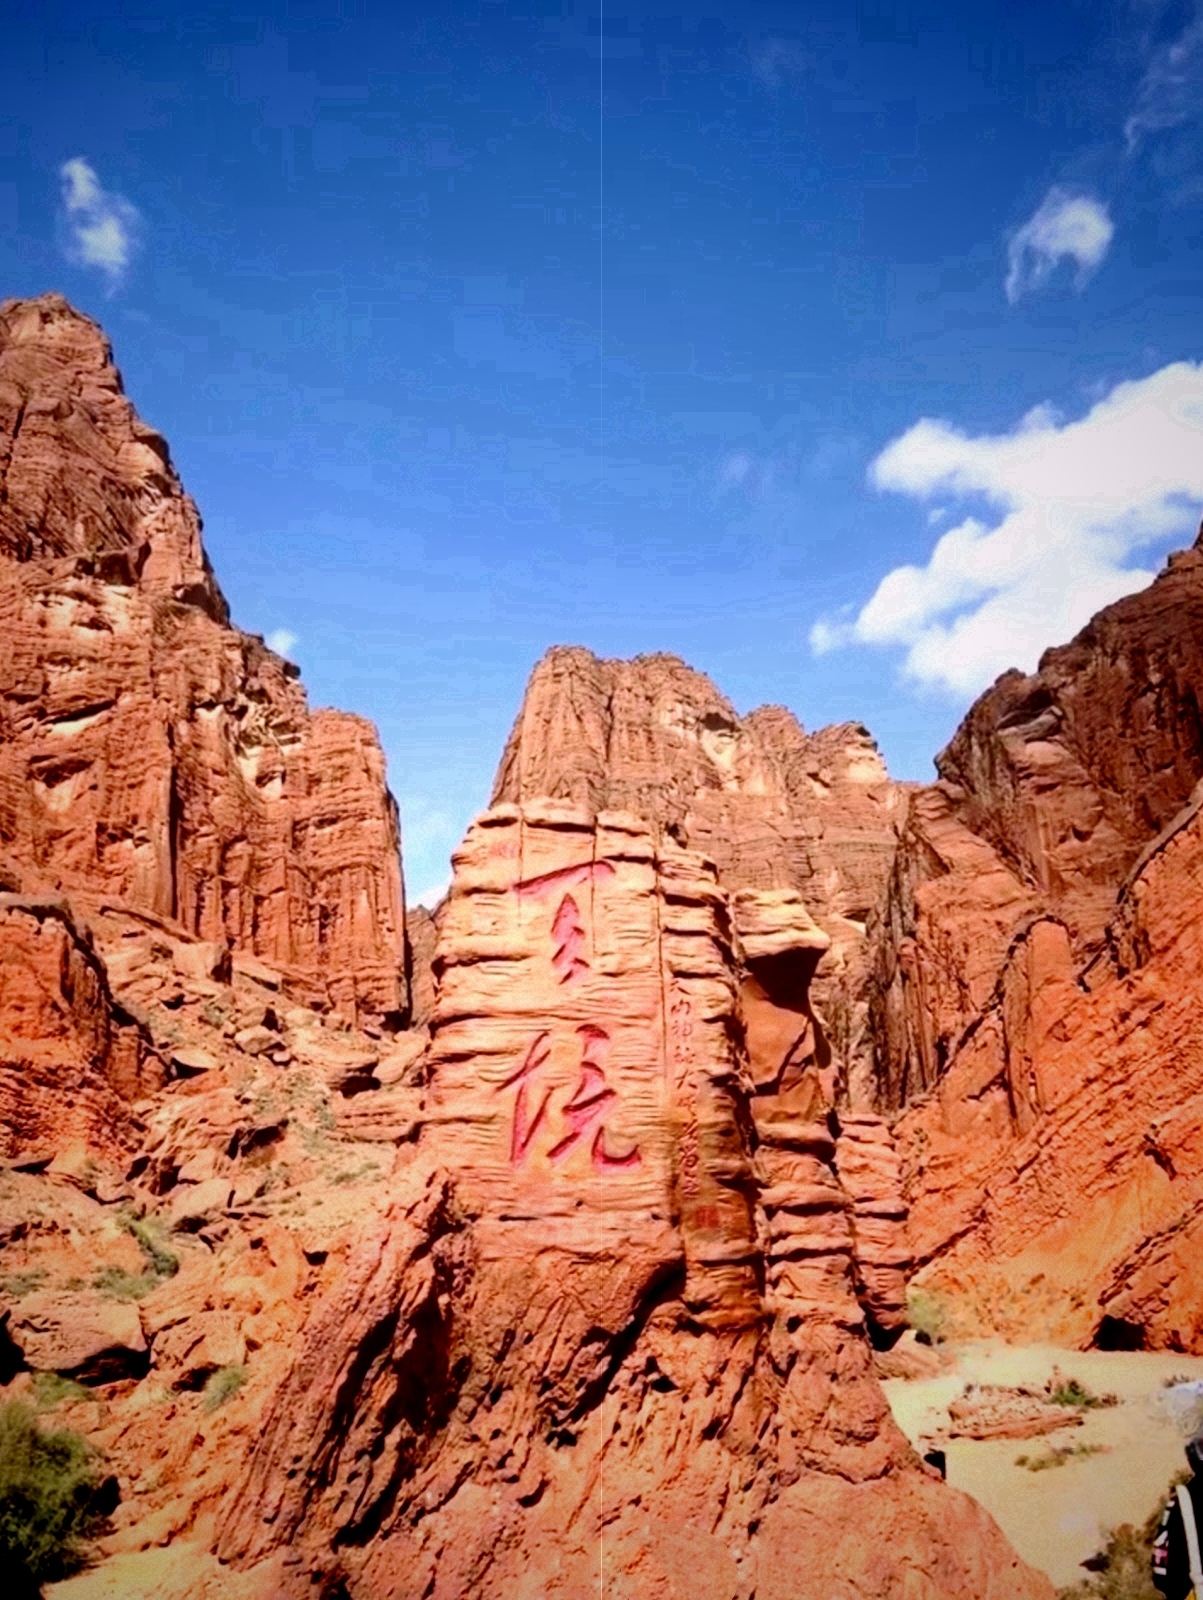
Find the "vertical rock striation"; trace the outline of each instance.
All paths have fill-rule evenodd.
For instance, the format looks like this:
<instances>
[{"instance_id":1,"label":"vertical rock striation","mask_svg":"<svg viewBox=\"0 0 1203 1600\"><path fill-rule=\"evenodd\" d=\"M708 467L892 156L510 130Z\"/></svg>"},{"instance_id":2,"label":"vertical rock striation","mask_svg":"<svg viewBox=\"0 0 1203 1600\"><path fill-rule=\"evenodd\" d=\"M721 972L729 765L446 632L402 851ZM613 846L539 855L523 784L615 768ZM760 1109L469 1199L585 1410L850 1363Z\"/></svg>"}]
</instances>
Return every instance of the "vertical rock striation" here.
<instances>
[{"instance_id":1,"label":"vertical rock striation","mask_svg":"<svg viewBox=\"0 0 1203 1600\"><path fill-rule=\"evenodd\" d=\"M441 914L424 1136L396 1171L393 1230L368 1233L313 1311L220 1538L222 1555L263 1575L263 1593L496 1600L520 1594L569 1600L604 1591L643 1600L828 1600L833 1591L867 1600L894 1593L1046 1600L1048 1583L1019 1563L982 1509L922 1468L893 1423L876 1380L856 1288L856 1207L834 1172L835 1145L810 1068L749 1073L738 1018L740 980L727 899L709 862L629 813L546 799L497 805L477 820L455 858L454 886ZM811 959L822 937L794 896L770 893L739 912L755 961Z\"/></svg>"},{"instance_id":2,"label":"vertical rock striation","mask_svg":"<svg viewBox=\"0 0 1203 1600\"><path fill-rule=\"evenodd\" d=\"M492 801L514 803L541 796L559 797L596 810L623 809L646 818L658 835L672 839L713 859L725 890L794 890L828 937L831 948L814 988L827 1048L833 1050L837 1072L859 1102L872 1099L872 1059L867 1024L867 920L884 895L893 859L896 823L904 812L907 788L892 781L868 732L858 724L842 724L807 734L788 710L764 706L742 719L709 680L670 655L652 655L629 661L601 660L582 648L554 648L536 665L498 770Z\"/></svg>"},{"instance_id":3,"label":"vertical rock striation","mask_svg":"<svg viewBox=\"0 0 1203 1600\"><path fill-rule=\"evenodd\" d=\"M140 1029L114 1005L105 969L88 936L76 924L66 900L0 893L0 1158L49 1159L61 1146L77 1143L98 1148L129 1147L134 1129L128 1103L162 1084L162 1075L148 1056Z\"/></svg>"},{"instance_id":4,"label":"vertical rock striation","mask_svg":"<svg viewBox=\"0 0 1203 1600\"><path fill-rule=\"evenodd\" d=\"M1201 999L1193 927L1198 911L1196 786L1203 775L1203 548L1175 554L1152 587L1103 610L1070 645L1046 652L1035 675L1006 674L976 703L937 764L940 780L913 796L903 829L876 949L873 1014L883 1102L908 1109L895 1129L904 1149L915 1251L931 1284L947 1288L975 1324L1071 1339L1203 1349L1203 1318L1192 1272L1177 1269L1199 1226L1198 1138L1201 1065L1190 1017Z\"/></svg>"},{"instance_id":5,"label":"vertical rock striation","mask_svg":"<svg viewBox=\"0 0 1203 1600\"><path fill-rule=\"evenodd\" d=\"M179 484L165 441L134 414L101 331L58 296L0 304L0 623L7 645L0 662L0 870L12 890L67 892L82 906L113 900L175 922L204 939L219 939L280 969L296 994L356 1018L402 1015L408 1006L397 820L375 731L360 718L329 711L310 713L294 667L228 622L228 610L202 550L198 512Z\"/></svg>"}]
</instances>

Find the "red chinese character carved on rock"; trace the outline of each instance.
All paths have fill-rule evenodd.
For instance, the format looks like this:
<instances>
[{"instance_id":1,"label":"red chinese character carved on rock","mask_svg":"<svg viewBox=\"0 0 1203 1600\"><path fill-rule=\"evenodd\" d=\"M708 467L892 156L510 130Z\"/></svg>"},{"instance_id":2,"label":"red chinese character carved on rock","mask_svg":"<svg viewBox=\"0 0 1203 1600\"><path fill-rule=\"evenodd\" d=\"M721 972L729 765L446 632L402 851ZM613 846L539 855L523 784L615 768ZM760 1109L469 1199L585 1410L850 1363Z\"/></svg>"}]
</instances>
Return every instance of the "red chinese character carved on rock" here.
<instances>
[{"instance_id":1,"label":"red chinese character carved on rock","mask_svg":"<svg viewBox=\"0 0 1203 1600\"><path fill-rule=\"evenodd\" d=\"M607 1082L603 1060L610 1043L609 1035L595 1024L583 1024L576 1030L581 1043L580 1078L570 1099L563 1105L561 1113L568 1130L547 1152L549 1161L559 1164L594 1130L590 1153L593 1166L602 1170L637 1167L642 1161L637 1145L621 1155L612 1155L606 1147L604 1119L617 1095ZM498 1086L495 1093L518 1085L511 1136L510 1157L513 1166L524 1164L537 1132L546 1118L552 1091L547 1089L533 1114L529 1110L528 1080L550 1060L550 1036L544 1031L533 1042L518 1069Z\"/></svg>"},{"instance_id":2,"label":"red chinese character carved on rock","mask_svg":"<svg viewBox=\"0 0 1203 1600\"><path fill-rule=\"evenodd\" d=\"M615 867L609 861L597 860L558 869L520 881L513 886L519 898L536 898L552 890L563 889L582 883L592 883L615 875Z\"/></svg>"},{"instance_id":3,"label":"red chinese character carved on rock","mask_svg":"<svg viewBox=\"0 0 1203 1600\"><path fill-rule=\"evenodd\" d=\"M532 1116L528 1109L528 1080L550 1059L550 1035L543 1031L531 1043L519 1069L495 1088L496 1094L517 1084L518 1092L515 1103L511 1139L511 1164L518 1165L525 1159L535 1135L546 1116L552 1091L547 1089Z\"/></svg>"},{"instance_id":4,"label":"red chinese character carved on rock","mask_svg":"<svg viewBox=\"0 0 1203 1600\"><path fill-rule=\"evenodd\" d=\"M687 995L674 985L669 1011L669 1032L675 1056L680 1057L689 1051L694 1030L693 1010Z\"/></svg>"},{"instance_id":5,"label":"red chinese character carved on rock","mask_svg":"<svg viewBox=\"0 0 1203 1600\"><path fill-rule=\"evenodd\" d=\"M576 902L571 895L564 895L552 924L553 952L550 960L560 984L567 984L589 970L589 963L584 954L585 932Z\"/></svg>"},{"instance_id":6,"label":"red chinese character carved on rock","mask_svg":"<svg viewBox=\"0 0 1203 1600\"><path fill-rule=\"evenodd\" d=\"M585 953L586 933L579 905L571 893L564 893L558 904L551 930L553 944L551 964L560 984L569 984L590 970L590 964ZM591 883L614 875L616 869L608 861L590 861L548 872L519 882L513 887L519 898L535 898L579 884Z\"/></svg>"}]
</instances>

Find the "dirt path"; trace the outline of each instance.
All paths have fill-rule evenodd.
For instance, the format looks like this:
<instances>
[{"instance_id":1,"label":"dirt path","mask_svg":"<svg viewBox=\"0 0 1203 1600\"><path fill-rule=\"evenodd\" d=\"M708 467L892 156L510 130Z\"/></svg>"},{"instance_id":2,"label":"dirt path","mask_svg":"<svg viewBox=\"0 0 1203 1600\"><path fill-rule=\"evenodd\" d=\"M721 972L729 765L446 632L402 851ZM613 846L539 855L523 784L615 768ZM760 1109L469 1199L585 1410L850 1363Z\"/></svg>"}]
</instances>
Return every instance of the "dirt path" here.
<instances>
[{"instance_id":1,"label":"dirt path","mask_svg":"<svg viewBox=\"0 0 1203 1600\"><path fill-rule=\"evenodd\" d=\"M939 1377L888 1380L884 1386L898 1423L916 1445L948 1430L947 1406L972 1382L1042 1388L1056 1367L1097 1394L1115 1393L1120 1405L1085 1411L1083 1424L1042 1438L1022 1440L951 1440L946 1444L949 1482L973 1495L995 1518L1022 1557L1062 1586L1084 1577L1079 1563L1099 1549L1109 1528L1124 1522L1141 1523L1163 1496L1171 1476L1185 1465L1181 1447L1203 1388L1203 1359L1160 1353L1079 1352L1047 1346L1010 1347L995 1341L940 1349L954 1363ZM1034 1472L1016 1464L1016 1456L1043 1455L1061 1444L1102 1447L1102 1453L1071 1458L1062 1465ZM1202 1385L1198 1391L1166 1388L1166 1380L1179 1375Z\"/></svg>"}]
</instances>

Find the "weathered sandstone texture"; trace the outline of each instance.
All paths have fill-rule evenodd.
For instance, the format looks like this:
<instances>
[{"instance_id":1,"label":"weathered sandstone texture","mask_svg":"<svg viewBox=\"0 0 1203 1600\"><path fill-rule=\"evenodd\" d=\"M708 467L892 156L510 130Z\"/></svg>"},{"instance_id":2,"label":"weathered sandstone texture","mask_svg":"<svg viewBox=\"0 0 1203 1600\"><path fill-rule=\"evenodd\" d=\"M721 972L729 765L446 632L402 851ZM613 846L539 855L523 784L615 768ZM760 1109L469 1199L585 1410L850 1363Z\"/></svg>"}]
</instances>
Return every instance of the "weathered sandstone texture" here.
<instances>
[{"instance_id":1,"label":"weathered sandstone texture","mask_svg":"<svg viewBox=\"0 0 1203 1600\"><path fill-rule=\"evenodd\" d=\"M740 721L708 684L668 657L624 665L554 651L502 765L503 798L475 824L457 857L451 897L405 949L396 821L373 732L358 719L307 709L292 667L231 626L164 443L133 416L99 330L56 297L0 307L0 617L12 646L0 660L0 1104L7 1161L0 1169L0 1393L34 1399L101 1449L120 1493L90 1570L62 1585L62 1600L586 1600L1051 1600L1050 1585L1018 1562L988 1516L921 1466L889 1416L873 1363L901 1325L907 1242L899 1165L885 1122L868 1107L864 924L889 875L903 797L856 726L810 735L772 708ZM1133 888L1132 950L1174 937ZM1174 1265L1172 1238L1140 1282L1151 1298Z\"/></svg>"},{"instance_id":2,"label":"weathered sandstone texture","mask_svg":"<svg viewBox=\"0 0 1203 1600\"><path fill-rule=\"evenodd\" d=\"M162 1084L163 1076L148 1053L148 1041L131 1016L115 1007L105 968L89 937L78 928L65 901L0 893L0 1158L42 1155L48 1160L60 1146L80 1141L98 1148L129 1146L135 1135L129 1103Z\"/></svg>"},{"instance_id":3,"label":"weathered sandstone texture","mask_svg":"<svg viewBox=\"0 0 1203 1600\"><path fill-rule=\"evenodd\" d=\"M650 655L630 661L604 660L581 648L555 648L535 667L493 786L494 804L551 795L600 811L620 808L645 818L656 833L713 859L724 890L794 890L831 943L813 988L821 1050L830 1052L843 1089L867 1110L873 1098L872 1051L867 1025L867 919L883 899L893 860L896 824L905 812L907 787L891 781L867 729L844 723L808 735L788 709L764 706L742 719L708 679L670 655Z\"/></svg>"},{"instance_id":4,"label":"weathered sandstone texture","mask_svg":"<svg viewBox=\"0 0 1203 1600\"><path fill-rule=\"evenodd\" d=\"M833 1170L835 1143L808 1078L750 1081L737 1027L738 979L726 899L706 858L655 835L640 817L547 800L495 807L476 822L458 855L435 960L438 981L421 1144L394 1172L392 1209L359 1242L312 1309L219 1535L218 1554L242 1572L263 1573L263 1593L455 1597L735 1597L1049 1596L1047 1583L1017 1562L984 1512L922 1468L892 1422L875 1378L856 1289L854 1204ZM813 943L814 925L774 903L746 918L783 958Z\"/></svg>"},{"instance_id":5,"label":"weathered sandstone texture","mask_svg":"<svg viewBox=\"0 0 1203 1600\"><path fill-rule=\"evenodd\" d=\"M99 1564L64 1588L132 1600L151 1593L183 1600L241 1594L236 1576L211 1555L218 1525L279 1385L287 1379L307 1311L364 1238L384 1236L401 1250L408 1207L421 1203L405 1173L390 1177L398 1145L414 1139L420 1120L420 1091L413 1082L425 1035L373 1036L289 1000L277 973L146 914L109 910L95 917L96 942L75 924L61 901L0 896L0 1114L9 1158L0 1165L0 1399L20 1394L80 1431L101 1451L121 1495L94 1556ZM54 1373L83 1385L40 1387Z\"/></svg>"},{"instance_id":6,"label":"weathered sandstone texture","mask_svg":"<svg viewBox=\"0 0 1203 1600\"><path fill-rule=\"evenodd\" d=\"M293 666L229 624L227 607L205 558L196 508L180 486L163 439L134 415L101 330L57 296L0 304L0 717L0 874L9 890L69 893L78 907L113 901L172 920L204 940L221 940L280 969L293 991L354 1018L397 1016L407 1007L397 819L374 730L360 718L330 711L309 712Z\"/></svg>"},{"instance_id":7,"label":"weathered sandstone texture","mask_svg":"<svg viewBox=\"0 0 1203 1600\"><path fill-rule=\"evenodd\" d=\"M929 1286L944 1290L968 1322L1026 1336L1203 1350L1203 1299L1193 1261L1200 1240L1203 1053L1195 1020L1200 1002L1201 831L1192 794L1203 772L1203 550L1175 554L1151 588L1102 611L1069 646L1047 652L1033 677L1008 672L977 703L937 764L941 780L910 801L878 944L875 1024L883 1100L910 1107L894 1129L904 1149L914 1251Z\"/></svg>"}]
</instances>

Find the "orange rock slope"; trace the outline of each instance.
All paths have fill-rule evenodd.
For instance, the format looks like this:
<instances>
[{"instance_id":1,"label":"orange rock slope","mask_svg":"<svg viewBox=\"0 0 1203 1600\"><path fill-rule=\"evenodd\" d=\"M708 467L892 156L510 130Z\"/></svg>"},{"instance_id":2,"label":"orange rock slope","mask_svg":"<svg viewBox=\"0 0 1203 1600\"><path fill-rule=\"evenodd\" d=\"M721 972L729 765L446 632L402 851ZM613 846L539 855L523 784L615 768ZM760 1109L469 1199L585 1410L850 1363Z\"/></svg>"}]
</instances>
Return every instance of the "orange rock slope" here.
<instances>
[{"instance_id":1,"label":"orange rock slope","mask_svg":"<svg viewBox=\"0 0 1203 1600\"><path fill-rule=\"evenodd\" d=\"M1151 588L1101 612L1071 645L1046 653L1035 676L1008 673L978 701L938 763L941 781L912 799L878 942L875 1018L883 1096L904 1111L894 1130L903 1148L915 1255L954 1324L1080 1343L1203 1350L1203 1281L1194 1266L1203 1236L1203 1054L1199 1034L1203 834L1192 792L1203 773L1203 726L1197 697L1203 678L1203 549L1176 554Z\"/></svg>"},{"instance_id":2,"label":"orange rock slope","mask_svg":"<svg viewBox=\"0 0 1203 1600\"><path fill-rule=\"evenodd\" d=\"M201 546L199 516L178 482L164 440L135 416L101 331L56 295L0 305L0 705L0 888L34 894L65 891L93 912L109 902L165 918L205 940L219 939L282 970L297 994L355 1017L399 1016L407 1007L397 821L375 732L363 719L331 711L309 712L295 670L256 638L235 630Z\"/></svg>"}]
</instances>

